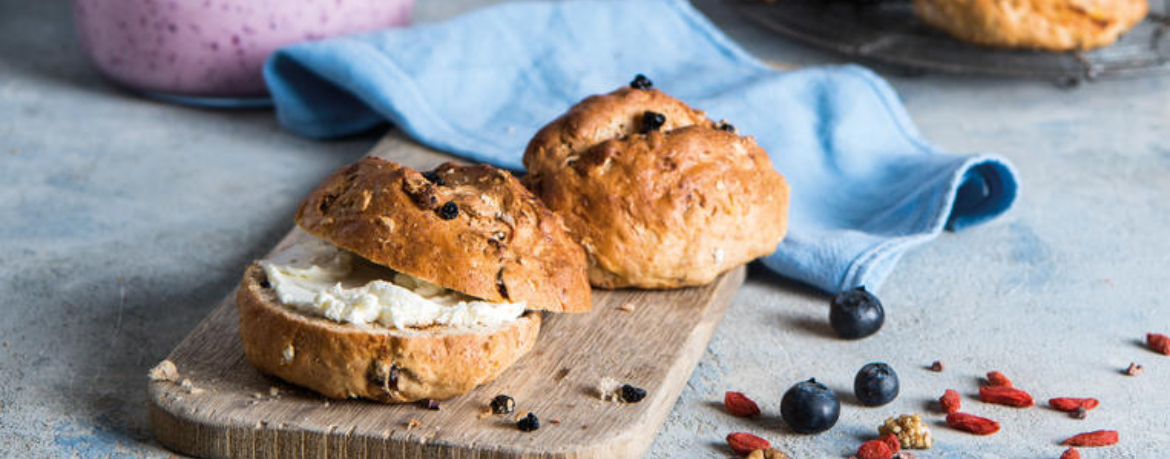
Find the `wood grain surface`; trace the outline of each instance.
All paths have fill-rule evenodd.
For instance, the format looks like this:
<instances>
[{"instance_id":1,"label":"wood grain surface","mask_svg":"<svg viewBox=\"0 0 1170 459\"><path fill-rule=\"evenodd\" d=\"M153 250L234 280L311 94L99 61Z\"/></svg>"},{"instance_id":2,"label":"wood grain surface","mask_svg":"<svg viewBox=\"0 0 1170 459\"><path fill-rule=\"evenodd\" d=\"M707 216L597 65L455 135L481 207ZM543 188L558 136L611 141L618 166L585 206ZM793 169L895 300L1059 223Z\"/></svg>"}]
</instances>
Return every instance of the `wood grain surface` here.
<instances>
[{"instance_id":1,"label":"wood grain surface","mask_svg":"<svg viewBox=\"0 0 1170 459\"><path fill-rule=\"evenodd\" d=\"M460 397L443 402L439 410L429 410L418 404L388 405L358 400L330 400L258 373L246 361L241 347L233 292L169 355L188 384L160 381L149 383L149 418L156 439L176 452L202 457L225 458L614 458L643 456L675 402L744 277L742 266L704 287L670 291L594 290L594 311L584 314L545 314L545 323L534 349L497 380ZM370 153L426 170L450 159L391 133ZM641 403L629 404L601 401L597 384L606 377L647 389L649 395ZM510 394L517 401L515 414L507 416L486 414L489 402L497 394ZM514 425L517 418L530 411L540 416L541 429L523 433ZM295 229L278 246L291 243L305 234Z\"/></svg>"}]
</instances>

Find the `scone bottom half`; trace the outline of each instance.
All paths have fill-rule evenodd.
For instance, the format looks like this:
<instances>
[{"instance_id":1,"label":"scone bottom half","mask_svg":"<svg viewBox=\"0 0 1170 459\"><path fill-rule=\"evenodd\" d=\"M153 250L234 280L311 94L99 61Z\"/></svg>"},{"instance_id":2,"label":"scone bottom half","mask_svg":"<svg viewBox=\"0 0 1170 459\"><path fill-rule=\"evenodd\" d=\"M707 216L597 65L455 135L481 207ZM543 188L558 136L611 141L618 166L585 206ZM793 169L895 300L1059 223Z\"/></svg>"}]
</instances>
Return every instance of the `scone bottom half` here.
<instances>
[{"instance_id":1,"label":"scone bottom half","mask_svg":"<svg viewBox=\"0 0 1170 459\"><path fill-rule=\"evenodd\" d=\"M647 84L632 84L609 93L587 97L539 131L527 147L523 161L529 172L524 183L554 211L563 217L572 235L587 251L589 281L596 287L667 289L708 284L723 273L775 250L787 231L789 188L783 176L776 171L767 153L750 136L740 136L731 124L709 120L704 113Z\"/></svg>"},{"instance_id":2,"label":"scone bottom half","mask_svg":"<svg viewBox=\"0 0 1170 459\"><path fill-rule=\"evenodd\" d=\"M561 218L550 211L510 173L485 165L468 166L448 162L425 174L381 158L367 157L332 174L306 198L297 211L296 220L301 228L369 261L467 295L489 301L524 302L528 309L555 312L587 312L592 308L584 251L568 234Z\"/></svg>"},{"instance_id":3,"label":"scone bottom half","mask_svg":"<svg viewBox=\"0 0 1170 459\"><path fill-rule=\"evenodd\" d=\"M241 338L247 360L260 371L331 398L362 398L385 402L408 402L426 399L444 399L460 395L493 380L532 348L537 338L541 323L540 311L528 311L502 328L487 330L465 330L432 328L420 330L402 330L380 327L359 327L298 313L281 305L274 291L267 287L264 270L252 264L247 270L237 294Z\"/></svg>"}]
</instances>

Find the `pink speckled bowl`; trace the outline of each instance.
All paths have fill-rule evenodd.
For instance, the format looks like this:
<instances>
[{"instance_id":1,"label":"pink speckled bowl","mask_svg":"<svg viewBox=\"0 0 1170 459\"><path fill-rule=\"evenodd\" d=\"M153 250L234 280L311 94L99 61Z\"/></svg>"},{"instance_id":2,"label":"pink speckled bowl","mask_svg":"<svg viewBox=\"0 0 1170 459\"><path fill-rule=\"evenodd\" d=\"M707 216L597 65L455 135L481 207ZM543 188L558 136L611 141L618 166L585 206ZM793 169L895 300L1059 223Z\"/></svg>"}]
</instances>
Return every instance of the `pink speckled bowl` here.
<instances>
[{"instance_id":1,"label":"pink speckled bowl","mask_svg":"<svg viewBox=\"0 0 1170 459\"><path fill-rule=\"evenodd\" d=\"M295 42L409 24L414 0L73 0L76 27L85 52L101 72L118 83L141 91L172 96L204 98L254 98L267 96L261 72L264 60L275 49Z\"/></svg>"}]
</instances>

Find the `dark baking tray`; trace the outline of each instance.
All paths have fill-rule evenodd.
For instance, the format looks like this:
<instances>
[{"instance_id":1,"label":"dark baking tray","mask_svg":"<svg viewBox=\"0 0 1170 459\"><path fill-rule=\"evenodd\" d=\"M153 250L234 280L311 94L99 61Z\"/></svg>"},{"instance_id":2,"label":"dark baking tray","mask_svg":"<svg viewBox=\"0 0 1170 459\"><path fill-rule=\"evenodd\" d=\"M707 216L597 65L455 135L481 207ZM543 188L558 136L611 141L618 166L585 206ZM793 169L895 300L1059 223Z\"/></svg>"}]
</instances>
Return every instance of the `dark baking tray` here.
<instances>
[{"instance_id":1,"label":"dark baking tray","mask_svg":"<svg viewBox=\"0 0 1170 459\"><path fill-rule=\"evenodd\" d=\"M797 40L861 59L913 69L968 74L1047 78L1067 83L1102 77L1154 73L1170 71L1170 40L1166 30L1170 24L1166 17L1168 0L1150 0L1151 15L1110 46L1087 52L1058 53L1038 51L997 49L963 43L925 25L913 15L911 0L781 0L771 3L743 0L728 0L732 5L748 18L774 31Z\"/></svg>"}]
</instances>

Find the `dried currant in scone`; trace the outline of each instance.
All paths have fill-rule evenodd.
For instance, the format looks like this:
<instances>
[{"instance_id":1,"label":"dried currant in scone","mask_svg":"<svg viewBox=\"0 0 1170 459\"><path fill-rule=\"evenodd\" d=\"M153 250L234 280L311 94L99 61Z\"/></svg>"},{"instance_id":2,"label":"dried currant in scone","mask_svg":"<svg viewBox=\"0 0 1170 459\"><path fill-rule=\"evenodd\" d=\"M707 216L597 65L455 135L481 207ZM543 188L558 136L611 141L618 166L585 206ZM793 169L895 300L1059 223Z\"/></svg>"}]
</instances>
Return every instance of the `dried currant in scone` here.
<instances>
[{"instance_id":1,"label":"dried currant in scone","mask_svg":"<svg viewBox=\"0 0 1170 459\"><path fill-rule=\"evenodd\" d=\"M449 201L439 208L439 216L444 220L449 220L453 219L457 217L459 213L459 209L458 205L453 201Z\"/></svg>"},{"instance_id":2,"label":"dried currant in scone","mask_svg":"<svg viewBox=\"0 0 1170 459\"><path fill-rule=\"evenodd\" d=\"M653 86L653 82L643 74L637 74L628 86L635 89L644 90L651 89Z\"/></svg>"},{"instance_id":3,"label":"dried currant in scone","mask_svg":"<svg viewBox=\"0 0 1170 459\"><path fill-rule=\"evenodd\" d=\"M658 130L666 123L666 118L663 114L651 111L644 111L641 122L641 131L643 134Z\"/></svg>"},{"instance_id":4,"label":"dried currant in scone","mask_svg":"<svg viewBox=\"0 0 1170 459\"><path fill-rule=\"evenodd\" d=\"M434 171L429 171L423 173L424 178L438 186L444 186L445 184L439 175Z\"/></svg>"}]
</instances>

